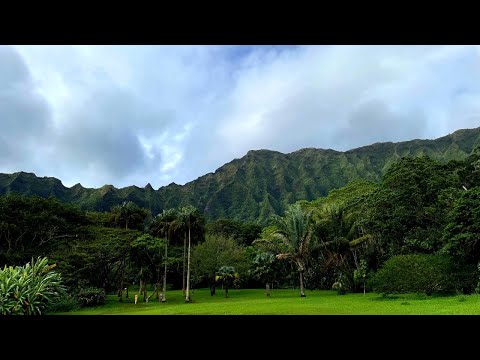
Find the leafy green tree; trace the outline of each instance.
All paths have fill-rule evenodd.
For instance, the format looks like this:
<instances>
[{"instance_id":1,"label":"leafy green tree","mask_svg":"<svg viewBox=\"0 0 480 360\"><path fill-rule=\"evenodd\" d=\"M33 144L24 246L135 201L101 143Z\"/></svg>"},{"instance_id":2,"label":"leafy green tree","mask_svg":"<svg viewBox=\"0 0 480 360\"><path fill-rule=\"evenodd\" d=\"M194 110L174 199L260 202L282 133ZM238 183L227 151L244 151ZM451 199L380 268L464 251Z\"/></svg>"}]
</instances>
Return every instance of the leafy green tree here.
<instances>
[{"instance_id":1,"label":"leafy green tree","mask_svg":"<svg viewBox=\"0 0 480 360\"><path fill-rule=\"evenodd\" d=\"M11 264L19 265L28 262L31 258L47 255L55 250L60 246L77 238L82 234L83 228L88 222L85 216L77 209L70 205L63 204L54 198L27 197L14 194L6 196L0 196L0 265Z\"/></svg>"},{"instance_id":2,"label":"leafy green tree","mask_svg":"<svg viewBox=\"0 0 480 360\"><path fill-rule=\"evenodd\" d=\"M207 281L213 296L215 293L215 279L216 273L220 267L226 265L234 267L241 275L247 273L247 265L244 248L236 243L233 239L220 236L211 235L207 234L204 242L194 247L192 251L192 272L199 281Z\"/></svg>"},{"instance_id":3,"label":"leafy green tree","mask_svg":"<svg viewBox=\"0 0 480 360\"><path fill-rule=\"evenodd\" d=\"M72 289L88 287L102 288L107 293L117 289L120 295L122 281L128 266L128 262L131 249L132 242L140 236L141 232L134 230L126 230L122 228L109 228L92 226L88 226L80 236L62 245L54 252L51 255L52 260L58 264L58 269L62 274L65 285Z\"/></svg>"},{"instance_id":4,"label":"leafy green tree","mask_svg":"<svg viewBox=\"0 0 480 360\"><path fill-rule=\"evenodd\" d=\"M164 241L149 234L144 234L132 242L130 257L132 262L139 270L140 278L140 289L144 297L145 302L147 299L146 285L149 279L155 279L157 296L159 300L158 291L160 287L160 276L162 260L167 261L162 256L162 250L164 247Z\"/></svg>"},{"instance_id":5,"label":"leafy green tree","mask_svg":"<svg viewBox=\"0 0 480 360\"><path fill-rule=\"evenodd\" d=\"M477 146L472 152L470 156L463 161L454 163L458 169L458 174L460 178L460 182L463 187L468 190L472 187L478 186L480 182L480 146Z\"/></svg>"},{"instance_id":6,"label":"leafy green tree","mask_svg":"<svg viewBox=\"0 0 480 360\"><path fill-rule=\"evenodd\" d=\"M361 283L363 286L363 291L365 296L366 290L367 274L368 268L367 263L363 258L361 261L360 259L359 267L354 272L354 279L356 283Z\"/></svg>"},{"instance_id":7,"label":"leafy green tree","mask_svg":"<svg viewBox=\"0 0 480 360\"><path fill-rule=\"evenodd\" d=\"M364 220L360 222L376 240L382 250L380 256L379 263L390 257L395 255L415 252L434 253L442 247L442 229L445 224L445 219L449 209L439 203L442 194L446 188L458 185L458 176L446 165L441 164L427 157L419 158L404 158L390 167L383 178L379 187L375 192L363 205Z\"/></svg>"},{"instance_id":8,"label":"leafy green tree","mask_svg":"<svg viewBox=\"0 0 480 360\"><path fill-rule=\"evenodd\" d=\"M227 219L220 219L208 224L207 229L208 233L225 237L232 237L235 241L241 245L250 246L252 242L258 238L261 232L262 228L261 226L255 223L247 222L243 222L235 220Z\"/></svg>"},{"instance_id":9,"label":"leafy green tree","mask_svg":"<svg viewBox=\"0 0 480 360\"><path fill-rule=\"evenodd\" d=\"M445 244L443 251L462 259L468 263L477 264L480 260L480 187L472 187L466 191L462 191L454 203L454 207L448 215L448 223L445 227L443 237Z\"/></svg>"},{"instance_id":10,"label":"leafy green tree","mask_svg":"<svg viewBox=\"0 0 480 360\"><path fill-rule=\"evenodd\" d=\"M43 314L48 305L53 299L61 294L65 290L61 282L61 277L59 273L54 270L55 265L48 265L48 258L39 258L26 264L25 266L9 267L5 266L0 272L0 314L5 315L39 315Z\"/></svg>"}]
</instances>

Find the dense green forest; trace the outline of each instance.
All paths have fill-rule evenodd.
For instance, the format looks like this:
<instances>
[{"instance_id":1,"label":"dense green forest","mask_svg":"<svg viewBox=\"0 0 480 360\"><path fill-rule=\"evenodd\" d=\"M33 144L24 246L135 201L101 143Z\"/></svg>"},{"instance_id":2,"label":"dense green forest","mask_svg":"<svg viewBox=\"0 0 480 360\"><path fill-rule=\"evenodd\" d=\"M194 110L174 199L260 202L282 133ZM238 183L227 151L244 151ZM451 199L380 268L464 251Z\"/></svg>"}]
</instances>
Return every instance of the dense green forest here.
<instances>
[{"instance_id":1,"label":"dense green forest","mask_svg":"<svg viewBox=\"0 0 480 360\"><path fill-rule=\"evenodd\" d=\"M210 286L212 297L220 285L225 289L233 287L299 288L299 296L306 296L305 289L336 289L338 293L376 291L383 293L423 292L428 295L435 293L479 293L480 226L480 146L461 160L441 161L428 156L404 157L389 165L379 182L375 178L354 180L311 201L301 200L289 205L283 213L271 215L266 225L224 218L212 221L200 210L192 206L174 207L155 213L132 202L124 202L104 212L86 211L52 197L48 198L11 194L0 197L0 265L23 265L39 257L47 257L56 267L53 271L61 276L63 287L56 299L48 305L50 311L68 308L75 305L89 306L102 303L105 293L116 293L120 302L127 296L123 291L133 284L140 285L141 302L152 298L167 302L169 289L184 289L185 301L191 301L189 289ZM0 274L3 310L9 300L16 311L28 313L28 300L15 308L18 291L9 291L7 269L12 274L28 273L25 269L6 268ZM30 269L46 267L32 262Z\"/></svg>"},{"instance_id":2,"label":"dense green forest","mask_svg":"<svg viewBox=\"0 0 480 360\"><path fill-rule=\"evenodd\" d=\"M112 206L130 201L156 215L165 209L176 208L192 205L199 209L209 221L225 218L243 221L252 221L265 225L272 214L282 215L289 205L299 200L313 200L326 195L330 190L339 188L356 179L363 179L378 182L392 164L403 156L417 157L426 155L435 160L445 163L451 160L463 160L468 156L476 145L480 144L480 128L462 130L435 140L417 140L395 143L379 143L343 152L310 148L286 154L266 150L250 151L243 157L226 164L214 171L182 186L173 183L155 191L149 183L143 188L134 186L118 189L110 185L105 185L99 189L85 188L79 184L69 188L63 186L60 180L53 178L40 178L31 173L0 174L0 195L14 193L44 197L54 196L64 202L76 205L82 210L95 211L109 211Z\"/></svg>"}]
</instances>

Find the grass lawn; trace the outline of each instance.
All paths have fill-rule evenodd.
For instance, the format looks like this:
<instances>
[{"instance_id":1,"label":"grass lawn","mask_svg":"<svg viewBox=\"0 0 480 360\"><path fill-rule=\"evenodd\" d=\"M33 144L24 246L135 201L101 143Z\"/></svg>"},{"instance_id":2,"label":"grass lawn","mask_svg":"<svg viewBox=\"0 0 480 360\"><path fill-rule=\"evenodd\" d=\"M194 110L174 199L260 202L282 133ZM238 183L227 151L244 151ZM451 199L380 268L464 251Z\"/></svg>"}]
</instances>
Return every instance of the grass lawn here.
<instances>
[{"instance_id":1,"label":"grass lawn","mask_svg":"<svg viewBox=\"0 0 480 360\"><path fill-rule=\"evenodd\" d=\"M332 315L381 314L385 315L390 314L408 315L413 314L424 315L435 314L439 315L452 314L480 314L480 295L437 297L429 297L416 294L387 297L383 297L377 293L339 295L334 291L306 291L307 298L300 298L298 290L273 290L271 297L266 297L263 289L251 289L229 290L229 298L225 298L224 291L218 289L216 295L211 297L208 289L197 289L192 292L193 303L185 303L181 290L167 291L167 303L160 303L155 300L146 303L139 301L136 306L133 302L133 292L131 292L129 302L119 303L116 295L109 295L105 305L94 308L87 308L72 312L61 314L92 315L181 315L185 314L210 315L248 315L252 314L299 315L332 314Z\"/></svg>"}]
</instances>

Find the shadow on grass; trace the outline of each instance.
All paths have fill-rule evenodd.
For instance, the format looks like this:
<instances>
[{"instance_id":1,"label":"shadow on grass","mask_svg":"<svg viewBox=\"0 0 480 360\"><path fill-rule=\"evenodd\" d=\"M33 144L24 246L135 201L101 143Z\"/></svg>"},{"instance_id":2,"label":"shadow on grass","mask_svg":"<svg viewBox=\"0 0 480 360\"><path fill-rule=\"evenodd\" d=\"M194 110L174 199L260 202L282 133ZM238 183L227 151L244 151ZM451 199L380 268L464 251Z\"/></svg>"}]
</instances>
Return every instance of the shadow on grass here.
<instances>
[{"instance_id":1,"label":"shadow on grass","mask_svg":"<svg viewBox=\"0 0 480 360\"><path fill-rule=\"evenodd\" d=\"M374 301L393 301L401 299L404 300L429 300L437 298L441 298L450 297L453 295L451 294L439 293L435 293L431 295L427 295L424 293L418 293L414 294L410 293L411 294L381 294L377 297L372 298L371 300Z\"/></svg>"},{"instance_id":2,"label":"shadow on grass","mask_svg":"<svg viewBox=\"0 0 480 360\"><path fill-rule=\"evenodd\" d=\"M396 300L400 298L402 298L398 295L386 294L382 294L377 297L372 298L371 300L374 301L389 301Z\"/></svg>"}]
</instances>

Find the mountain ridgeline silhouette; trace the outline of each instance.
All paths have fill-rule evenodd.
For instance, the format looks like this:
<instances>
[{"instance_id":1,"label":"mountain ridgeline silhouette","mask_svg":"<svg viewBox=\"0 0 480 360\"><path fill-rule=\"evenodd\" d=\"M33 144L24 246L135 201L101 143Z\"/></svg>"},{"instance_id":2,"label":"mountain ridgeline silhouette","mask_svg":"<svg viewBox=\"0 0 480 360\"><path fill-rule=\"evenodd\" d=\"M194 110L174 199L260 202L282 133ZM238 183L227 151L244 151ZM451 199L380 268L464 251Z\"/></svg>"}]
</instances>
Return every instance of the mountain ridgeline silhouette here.
<instances>
[{"instance_id":1,"label":"mountain ridgeline silhouette","mask_svg":"<svg viewBox=\"0 0 480 360\"><path fill-rule=\"evenodd\" d=\"M416 157L425 155L442 162L465 159L480 142L480 128L459 130L449 135L433 140L415 140L395 143L391 142L377 143L343 152L327 149L306 148L288 154L266 150L252 150L240 159L235 159L216 170L184 185L171 184L155 190L149 183L144 187L130 186L118 189L111 185L105 185L98 189L86 188L79 184L69 188L64 186L59 179L51 177L37 177L34 173L19 172L11 174L0 174L0 195L15 193L45 197L54 196L65 202L75 204L84 210L107 211L114 205L129 201L151 210L154 215L165 209L191 204L204 212L208 220L226 218L263 223L273 214L282 214L288 205L298 200L312 200L328 194L329 190L342 187L354 179L363 179L378 182L388 167L402 157L409 156Z\"/></svg>"}]
</instances>

